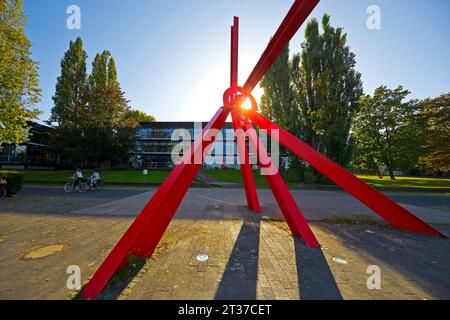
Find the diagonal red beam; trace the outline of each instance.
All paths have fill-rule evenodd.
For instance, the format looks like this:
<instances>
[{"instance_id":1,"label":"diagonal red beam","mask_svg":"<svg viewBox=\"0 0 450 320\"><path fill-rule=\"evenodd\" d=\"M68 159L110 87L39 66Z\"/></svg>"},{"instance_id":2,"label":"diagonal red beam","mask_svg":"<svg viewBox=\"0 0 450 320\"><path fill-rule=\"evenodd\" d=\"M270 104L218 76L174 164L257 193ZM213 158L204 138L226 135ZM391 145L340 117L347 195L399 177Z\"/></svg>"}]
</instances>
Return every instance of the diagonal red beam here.
<instances>
[{"instance_id":1,"label":"diagonal red beam","mask_svg":"<svg viewBox=\"0 0 450 320\"><path fill-rule=\"evenodd\" d=\"M272 38L243 87L245 92L251 92L269 69L279 55L287 45L291 39L295 34L320 1L321 0L296 0L283 21L275 34Z\"/></svg>"},{"instance_id":2,"label":"diagonal red beam","mask_svg":"<svg viewBox=\"0 0 450 320\"><path fill-rule=\"evenodd\" d=\"M342 188L395 227L401 229L421 233L440 236L446 238L446 236L399 205L346 170L288 132L256 112L249 113L250 120L262 129L266 129L268 133L278 140L283 145ZM273 135L273 131L277 131L278 135Z\"/></svg>"},{"instance_id":3,"label":"diagonal red beam","mask_svg":"<svg viewBox=\"0 0 450 320\"><path fill-rule=\"evenodd\" d=\"M257 157L259 166L262 168L271 168L269 172L265 172L264 176L270 187L293 236L302 237L306 244L310 247L315 247L319 246L319 243L307 222L304 216L281 176L271 159L268 155L267 151L261 142L255 130L247 119L241 121L244 130L249 138L249 143L251 148Z\"/></svg>"},{"instance_id":4,"label":"diagonal red beam","mask_svg":"<svg viewBox=\"0 0 450 320\"><path fill-rule=\"evenodd\" d=\"M221 129L229 113L229 109L221 107L205 128L201 137L195 141L189 150L184 156L182 161L178 164L158 189L154 195L112 250L83 290L83 298L95 298L101 291L114 273L119 269L130 253L136 254L142 256L150 256L161 238L176 210L200 168L201 164L196 163L198 152L203 156L210 146L213 139L205 139L206 136L214 136L214 132L208 129Z\"/></svg>"},{"instance_id":5,"label":"diagonal red beam","mask_svg":"<svg viewBox=\"0 0 450 320\"><path fill-rule=\"evenodd\" d=\"M243 133L241 137L237 134L235 134L237 139L236 143L237 145L238 156L245 190L248 207L256 213L261 211L260 205L257 192L252 169L249 158L248 149L245 142L245 136ZM237 130L242 130L242 128L240 127L237 113L234 110L231 114L234 131L237 132Z\"/></svg>"}]
</instances>

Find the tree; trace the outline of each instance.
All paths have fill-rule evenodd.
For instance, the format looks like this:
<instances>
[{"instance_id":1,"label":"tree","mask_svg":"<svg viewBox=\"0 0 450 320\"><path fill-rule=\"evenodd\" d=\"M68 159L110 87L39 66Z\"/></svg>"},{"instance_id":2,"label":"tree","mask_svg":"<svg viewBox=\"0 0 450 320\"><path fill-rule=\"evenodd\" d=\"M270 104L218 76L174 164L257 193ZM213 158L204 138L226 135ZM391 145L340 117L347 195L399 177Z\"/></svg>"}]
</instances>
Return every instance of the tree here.
<instances>
[{"instance_id":1,"label":"tree","mask_svg":"<svg viewBox=\"0 0 450 320\"><path fill-rule=\"evenodd\" d=\"M86 157L89 161L98 164L107 160L110 164L126 161L130 150L121 143L119 143L118 135L123 124L122 120L128 108L127 102L121 89L117 77L117 71L115 61L110 52L105 50L101 54L97 54L93 61L91 74L88 80L88 97L87 122L86 133L87 131Z\"/></svg>"},{"instance_id":2,"label":"tree","mask_svg":"<svg viewBox=\"0 0 450 320\"><path fill-rule=\"evenodd\" d=\"M4 1L0 1L0 121L3 125L5 129L0 129L0 143L19 144L27 139L27 122L35 119L41 112L32 106L40 101L40 94L38 74L38 63L32 59L31 44L25 33L26 17L23 10L23 0L14 0Z\"/></svg>"},{"instance_id":3,"label":"tree","mask_svg":"<svg viewBox=\"0 0 450 320\"><path fill-rule=\"evenodd\" d=\"M450 93L446 93L434 99L427 99L422 102L423 107L422 116L424 119L426 124L424 132L424 145L425 153L421 158L427 168L431 170L434 174L438 174L441 172L446 172L450 170Z\"/></svg>"},{"instance_id":4,"label":"tree","mask_svg":"<svg viewBox=\"0 0 450 320\"><path fill-rule=\"evenodd\" d=\"M416 166L422 151L421 146L421 135L423 124L419 116L420 110L420 105L414 100L404 102L405 98L411 93L407 90L400 86L393 90L389 89L385 86L381 86L375 90L373 97L368 95L361 98L361 108L359 113L354 122L353 130L356 143L356 165L362 168L374 169L380 166L385 166L388 170L391 179L395 181L394 170L400 168L403 170L410 170Z\"/></svg>"},{"instance_id":5,"label":"tree","mask_svg":"<svg viewBox=\"0 0 450 320\"><path fill-rule=\"evenodd\" d=\"M133 121L138 124L140 123L138 122L152 122L156 121L155 117L152 115L147 114L147 113L140 110L139 110L130 109L125 112L124 117L125 120L129 120Z\"/></svg>"},{"instance_id":6,"label":"tree","mask_svg":"<svg viewBox=\"0 0 450 320\"><path fill-rule=\"evenodd\" d=\"M118 144L118 148L125 151L134 150L136 147L136 134L141 122L152 122L156 121L155 117L144 112L139 110L128 109L124 114L118 134L116 139Z\"/></svg>"},{"instance_id":7,"label":"tree","mask_svg":"<svg viewBox=\"0 0 450 320\"><path fill-rule=\"evenodd\" d=\"M261 86L264 90L261 100L260 106L263 114L271 120L277 123L295 135L300 138L301 130L298 114L298 110L293 103L293 94L290 81L290 76L289 45L281 53L261 81ZM303 169L301 163L295 155L283 148L279 152L288 155L289 163L289 171L286 176L288 180L297 182L303 178ZM284 163L282 162L282 169L284 169Z\"/></svg>"},{"instance_id":8,"label":"tree","mask_svg":"<svg viewBox=\"0 0 450 320\"><path fill-rule=\"evenodd\" d=\"M261 103L260 105L262 113L271 120L286 128L286 129L295 131L298 129L296 121L297 117L292 115L298 110L293 108L293 96L290 82L289 67L289 46L287 46L281 53L261 81L261 88L263 88L264 92L261 98Z\"/></svg>"},{"instance_id":9,"label":"tree","mask_svg":"<svg viewBox=\"0 0 450 320\"><path fill-rule=\"evenodd\" d=\"M86 135L87 107L86 97L87 93L87 80L86 65L87 55L83 47L83 42L81 38L78 38L74 41L70 41L69 48L65 53L61 63L61 75L57 78L56 89L53 97L54 105L51 111L51 116L48 122L55 125L56 129L52 137L52 148L61 155L64 159L70 159L74 165L79 165L82 161L86 143L85 139Z\"/></svg>"},{"instance_id":10,"label":"tree","mask_svg":"<svg viewBox=\"0 0 450 320\"><path fill-rule=\"evenodd\" d=\"M292 60L291 69L291 81L293 86L295 103L298 108L304 140L311 146L342 166L346 166L351 159L352 147L350 136L351 123L359 107L359 100L363 92L362 87L361 74L356 71L355 54L351 52L347 44L347 37L342 28L333 28L330 24L330 16L325 14L322 19L322 33L320 33L318 20L313 19L307 24L305 32L305 40L302 45L301 55L295 54Z\"/></svg>"},{"instance_id":11,"label":"tree","mask_svg":"<svg viewBox=\"0 0 450 320\"><path fill-rule=\"evenodd\" d=\"M118 80L116 63L110 52L106 50L96 55L92 63L92 70L89 77L86 72L86 65L87 55L83 48L83 43L80 37L69 43L69 48L61 62L61 74L58 78L54 98L54 105L49 122L55 124L55 135L52 140L53 148L61 154L66 160L70 160L74 166L84 166L117 165L128 161L130 152L133 147L135 133L141 119L151 121L155 119L151 116L136 110L130 110L121 88Z\"/></svg>"}]
</instances>

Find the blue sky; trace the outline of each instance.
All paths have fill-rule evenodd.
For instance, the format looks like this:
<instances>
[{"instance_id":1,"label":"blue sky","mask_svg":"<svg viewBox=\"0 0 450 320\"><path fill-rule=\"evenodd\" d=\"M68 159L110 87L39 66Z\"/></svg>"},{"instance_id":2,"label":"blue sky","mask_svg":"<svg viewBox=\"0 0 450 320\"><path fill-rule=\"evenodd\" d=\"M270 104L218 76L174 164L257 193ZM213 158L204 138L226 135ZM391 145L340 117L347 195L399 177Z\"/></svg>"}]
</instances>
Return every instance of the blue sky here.
<instances>
[{"instance_id":1,"label":"blue sky","mask_svg":"<svg viewBox=\"0 0 450 320\"><path fill-rule=\"evenodd\" d=\"M40 77L43 93L41 102L38 106L43 112L41 119L45 120L49 117L56 80L60 72L60 61L71 39L82 36L88 56L88 69L96 52L106 49L111 51L117 63L120 82L131 107L145 111L156 116L157 120L192 121L209 120L220 105L223 92L229 84L229 29L234 15L240 16L240 82L243 83L291 5L293 0L94 0L25 0L25 10L28 17L27 34L33 44L33 56L40 64ZM450 0L322 0L311 16L319 18L326 12L332 16L332 25L342 27L348 34L348 42L357 59L357 69L362 73L365 92L370 94L379 84L394 87L401 84L412 92L411 98L422 98L436 96L450 90L450 18ZM78 5L81 10L81 30L70 30L65 26L68 15L65 11L69 5ZM365 24L369 15L365 12L369 5L378 5L381 10L381 30L369 30ZM303 26L291 42L291 53L299 51L304 31ZM259 96L261 91L257 88L254 95Z\"/></svg>"}]
</instances>

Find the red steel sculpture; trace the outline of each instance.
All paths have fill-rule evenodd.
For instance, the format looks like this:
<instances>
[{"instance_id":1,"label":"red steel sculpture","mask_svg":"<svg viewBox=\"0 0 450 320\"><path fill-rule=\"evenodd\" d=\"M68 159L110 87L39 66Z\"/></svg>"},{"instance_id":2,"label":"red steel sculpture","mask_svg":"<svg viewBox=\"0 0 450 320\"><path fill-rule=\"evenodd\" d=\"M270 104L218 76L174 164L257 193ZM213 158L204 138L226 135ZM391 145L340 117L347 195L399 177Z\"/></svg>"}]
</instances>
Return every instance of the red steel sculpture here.
<instances>
[{"instance_id":1,"label":"red steel sculpture","mask_svg":"<svg viewBox=\"0 0 450 320\"><path fill-rule=\"evenodd\" d=\"M83 298L96 298L112 276L119 270L125 266L129 255L150 258L153 253L186 193L201 167L201 163L229 115L231 115L237 139L239 157L248 207L255 212L261 211L245 138L246 136L252 150L257 156L258 165L263 168L274 166L250 122L265 130L287 148L368 207L395 227L409 231L447 237L393 201L291 134L258 113L258 106L251 93L278 56L285 47L319 2L319 0L296 0L260 58L243 87L238 87L238 40L239 20L236 16L231 31L231 62L230 87L224 93L222 106L203 130L201 137L195 140L189 150L159 188L104 261L83 290ZM312 248L320 245L279 173L276 171L265 176L286 221L293 235L302 237L306 244ZM251 102L251 109L246 109L241 106L247 97ZM244 137L239 137L238 130L245 133Z\"/></svg>"}]
</instances>

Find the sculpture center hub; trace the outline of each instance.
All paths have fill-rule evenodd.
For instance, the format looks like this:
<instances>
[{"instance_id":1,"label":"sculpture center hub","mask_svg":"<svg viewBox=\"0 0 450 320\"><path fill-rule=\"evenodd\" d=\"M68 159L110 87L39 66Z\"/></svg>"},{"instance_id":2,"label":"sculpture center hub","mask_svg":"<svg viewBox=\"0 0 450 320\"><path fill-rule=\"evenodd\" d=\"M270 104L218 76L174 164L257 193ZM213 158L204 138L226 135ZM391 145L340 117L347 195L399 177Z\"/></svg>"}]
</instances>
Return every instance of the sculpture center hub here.
<instances>
[{"instance_id":1,"label":"sculpture center hub","mask_svg":"<svg viewBox=\"0 0 450 320\"><path fill-rule=\"evenodd\" d=\"M254 97L249 93L244 91L242 87L235 86L237 87L231 87L227 89L224 93L223 98L223 106L231 109L235 109L239 108L242 112L257 111L258 107L257 103Z\"/></svg>"}]
</instances>

